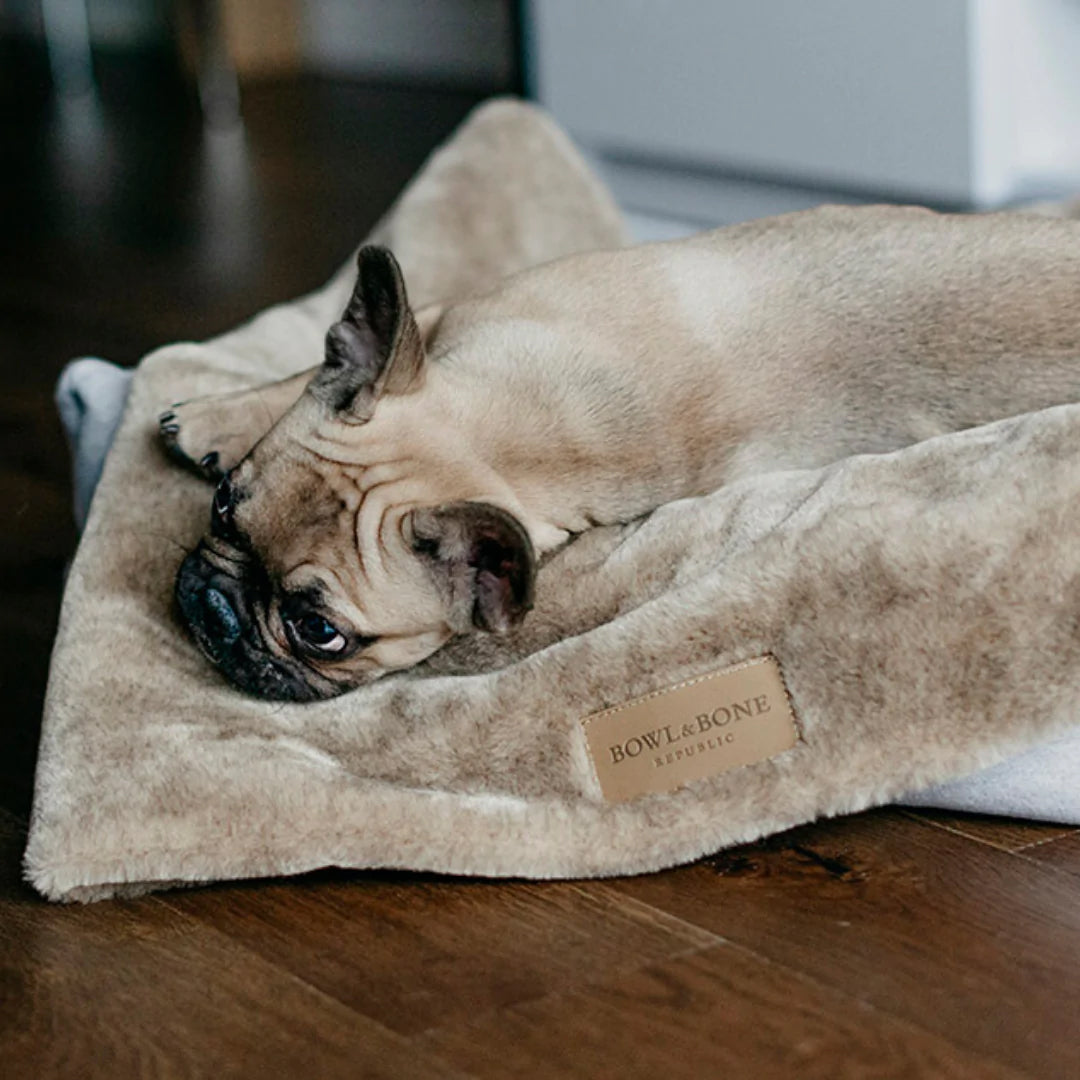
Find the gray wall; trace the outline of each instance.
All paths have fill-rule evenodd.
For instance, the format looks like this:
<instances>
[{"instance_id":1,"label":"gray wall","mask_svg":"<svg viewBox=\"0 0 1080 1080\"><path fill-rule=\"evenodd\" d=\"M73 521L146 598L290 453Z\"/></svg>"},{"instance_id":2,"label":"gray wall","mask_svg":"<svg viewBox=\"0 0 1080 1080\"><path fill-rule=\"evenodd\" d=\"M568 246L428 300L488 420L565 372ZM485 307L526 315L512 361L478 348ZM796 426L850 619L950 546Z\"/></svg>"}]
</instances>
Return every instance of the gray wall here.
<instances>
[{"instance_id":1,"label":"gray wall","mask_svg":"<svg viewBox=\"0 0 1080 1080\"><path fill-rule=\"evenodd\" d=\"M538 98L579 138L606 158L619 191L652 210L693 208L696 216L709 213L709 176L746 192L748 181L794 190L794 205L774 201L769 211L792 208L807 196L795 188L979 207L1080 186L1080 0L663 0L531 0L529 71Z\"/></svg>"}]
</instances>

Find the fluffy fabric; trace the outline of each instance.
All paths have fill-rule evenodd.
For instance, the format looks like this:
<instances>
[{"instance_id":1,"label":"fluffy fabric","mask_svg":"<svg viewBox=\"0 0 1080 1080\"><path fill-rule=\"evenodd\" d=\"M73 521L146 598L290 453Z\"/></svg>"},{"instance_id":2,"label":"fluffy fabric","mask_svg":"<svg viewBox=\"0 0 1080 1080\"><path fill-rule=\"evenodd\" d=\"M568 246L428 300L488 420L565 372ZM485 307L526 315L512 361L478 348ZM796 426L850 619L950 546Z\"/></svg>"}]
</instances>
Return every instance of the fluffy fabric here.
<instances>
[{"instance_id":1,"label":"fluffy fabric","mask_svg":"<svg viewBox=\"0 0 1080 1080\"><path fill-rule=\"evenodd\" d=\"M325 329L340 311L351 283L345 270L326 289L207 344L170 346L141 364L70 574L50 679L26 869L30 881L49 898L85 900L183 882L295 873L322 866L399 867L472 874L538 877L628 873L664 867L822 815L861 809L975 770L1067 731L1076 722L1080 556L1070 539L1079 521L1080 407L1061 407L932 440L891 455L851 458L824 470L776 473L663 507L641 523L591 532L544 565L536 610L512 637L463 640L416 670L343 697L311 705L272 705L244 697L221 682L174 622L170 590L178 563L205 523L208 489L167 462L155 442L155 416L163 403L286 375L317 362ZM430 164L374 234L398 253L417 305L483 288L504 273L566 252L622 242L615 207L559 132L527 106L503 103L484 108ZM763 654L778 659L794 711L800 741L776 756L667 792L616 803L605 801L586 747L584 716Z\"/></svg>"}]
</instances>

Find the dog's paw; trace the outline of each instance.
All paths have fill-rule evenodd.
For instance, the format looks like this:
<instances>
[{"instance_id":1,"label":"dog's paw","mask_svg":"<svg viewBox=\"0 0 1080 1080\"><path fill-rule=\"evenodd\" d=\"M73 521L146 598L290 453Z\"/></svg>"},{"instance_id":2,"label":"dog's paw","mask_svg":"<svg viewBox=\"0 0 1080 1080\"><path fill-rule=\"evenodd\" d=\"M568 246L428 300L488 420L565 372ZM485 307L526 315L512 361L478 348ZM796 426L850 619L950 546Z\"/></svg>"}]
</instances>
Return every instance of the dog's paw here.
<instances>
[{"instance_id":1,"label":"dog's paw","mask_svg":"<svg viewBox=\"0 0 1080 1080\"><path fill-rule=\"evenodd\" d=\"M158 417L158 429L162 445L171 458L215 484L244 457L250 447L243 437L221 433L228 418L222 411L218 399L208 398L176 403Z\"/></svg>"}]
</instances>

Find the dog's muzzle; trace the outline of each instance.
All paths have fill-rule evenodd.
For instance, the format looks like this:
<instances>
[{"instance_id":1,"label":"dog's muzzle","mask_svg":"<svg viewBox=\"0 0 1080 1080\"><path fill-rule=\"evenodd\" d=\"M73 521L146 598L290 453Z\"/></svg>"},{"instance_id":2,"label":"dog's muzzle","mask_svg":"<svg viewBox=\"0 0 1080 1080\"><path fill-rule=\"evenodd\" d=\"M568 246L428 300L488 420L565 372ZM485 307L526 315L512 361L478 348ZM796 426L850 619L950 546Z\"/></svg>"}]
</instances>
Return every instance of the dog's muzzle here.
<instances>
[{"instance_id":1,"label":"dog's muzzle","mask_svg":"<svg viewBox=\"0 0 1080 1080\"><path fill-rule=\"evenodd\" d=\"M204 545L200 544L183 562L178 573L175 592L180 611L201 648L215 664L219 664L240 639L243 632L240 613L244 605L239 581L220 570L206 559Z\"/></svg>"},{"instance_id":2,"label":"dog's muzzle","mask_svg":"<svg viewBox=\"0 0 1080 1080\"><path fill-rule=\"evenodd\" d=\"M323 696L298 664L271 654L263 643L247 597L249 585L239 567L239 575L227 572L210 555L206 543L202 542L185 558L178 571L175 586L175 597L182 617L201 651L232 683L242 690L263 698L292 701L311 701Z\"/></svg>"}]
</instances>

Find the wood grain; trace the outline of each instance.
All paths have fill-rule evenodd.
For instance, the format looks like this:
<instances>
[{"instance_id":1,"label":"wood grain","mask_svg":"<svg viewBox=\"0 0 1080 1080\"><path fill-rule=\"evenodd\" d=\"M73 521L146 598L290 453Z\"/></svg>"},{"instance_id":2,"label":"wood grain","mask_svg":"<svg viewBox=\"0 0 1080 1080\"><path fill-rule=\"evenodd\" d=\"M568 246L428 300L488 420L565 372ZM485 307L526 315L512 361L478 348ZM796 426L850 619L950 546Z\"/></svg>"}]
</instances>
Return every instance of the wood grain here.
<instances>
[{"instance_id":1,"label":"wood grain","mask_svg":"<svg viewBox=\"0 0 1080 1080\"><path fill-rule=\"evenodd\" d=\"M178 911L212 925L350 1007L401 1033L413 1033L512 1005L715 943L715 935L609 891L566 883L515 884L435 878L419 875L341 875L306 881L209 890L171 896L166 902Z\"/></svg>"},{"instance_id":2,"label":"wood grain","mask_svg":"<svg viewBox=\"0 0 1080 1080\"><path fill-rule=\"evenodd\" d=\"M456 1074L442 1062L252 953L220 931L180 914L154 898L86 907L57 907L35 899L10 877L23 841L8 815L0 817L0 971L0 1072L7 1078L91 1078L201 1076L442 1077Z\"/></svg>"},{"instance_id":3,"label":"wood grain","mask_svg":"<svg viewBox=\"0 0 1080 1080\"><path fill-rule=\"evenodd\" d=\"M1075 959L1080 955L1080 917L1075 882L1012 855L915 821L896 811L880 811L793 831L770 842L676 872L617 882L613 888L685 919L973 1051L1039 1076L1080 1075L1080 1044L1061 1037L1080 1017L1080 986Z\"/></svg>"},{"instance_id":4,"label":"wood grain","mask_svg":"<svg viewBox=\"0 0 1080 1080\"><path fill-rule=\"evenodd\" d=\"M961 1051L948 1042L735 947L718 945L702 953L654 964L602 984L506 1009L472 1024L441 1029L429 1034L424 1043L467 1071L486 1077L554 1076L590 1080L603 1077L621 1078L782 1077L829 1080L844 1078L994 1078L1019 1075L975 1053Z\"/></svg>"},{"instance_id":5,"label":"wood grain","mask_svg":"<svg viewBox=\"0 0 1080 1080\"><path fill-rule=\"evenodd\" d=\"M1080 877L1080 832L1073 832L1066 836L1040 845L1027 847L1021 853L1023 857L1039 864L1057 869Z\"/></svg>"},{"instance_id":6,"label":"wood grain","mask_svg":"<svg viewBox=\"0 0 1080 1080\"><path fill-rule=\"evenodd\" d=\"M945 810L905 808L905 812L917 820L978 841L1006 851L1015 852L1056 840L1079 831L1072 826L987 815L954 812Z\"/></svg>"}]
</instances>

